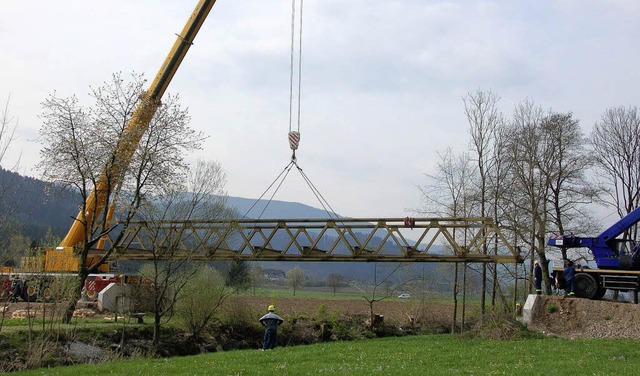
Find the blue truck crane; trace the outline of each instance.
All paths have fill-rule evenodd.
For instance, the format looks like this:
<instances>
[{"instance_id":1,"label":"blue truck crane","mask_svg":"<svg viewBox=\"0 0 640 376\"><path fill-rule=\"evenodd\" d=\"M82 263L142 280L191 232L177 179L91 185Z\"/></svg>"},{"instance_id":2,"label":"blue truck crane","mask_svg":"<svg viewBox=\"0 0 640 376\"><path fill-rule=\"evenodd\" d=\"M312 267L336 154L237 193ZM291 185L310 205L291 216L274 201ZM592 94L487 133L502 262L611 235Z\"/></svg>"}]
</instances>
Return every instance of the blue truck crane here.
<instances>
[{"instance_id":1,"label":"blue truck crane","mask_svg":"<svg viewBox=\"0 0 640 376\"><path fill-rule=\"evenodd\" d=\"M551 237L548 241L547 245L565 249L574 248L588 248L593 255L598 269L591 269L587 267L576 267L575 286L575 296L591 299L601 299L607 290L630 291L634 293L634 302L638 303L638 290L640 286L640 244L634 239L619 236L627 233L640 221L640 208L637 208L595 237L581 237L570 234ZM562 269L554 267L553 271L562 289L564 282L562 275Z\"/></svg>"}]
</instances>

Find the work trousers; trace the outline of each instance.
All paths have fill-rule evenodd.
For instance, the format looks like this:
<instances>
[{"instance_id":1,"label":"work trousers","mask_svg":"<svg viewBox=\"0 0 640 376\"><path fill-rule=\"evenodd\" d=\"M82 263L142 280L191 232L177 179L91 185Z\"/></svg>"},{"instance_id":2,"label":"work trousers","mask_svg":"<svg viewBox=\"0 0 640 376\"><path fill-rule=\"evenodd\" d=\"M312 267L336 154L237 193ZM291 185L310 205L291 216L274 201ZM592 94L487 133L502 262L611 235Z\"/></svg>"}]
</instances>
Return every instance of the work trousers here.
<instances>
[{"instance_id":1,"label":"work trousers","mask_svg":"<svg viewBox=\"0 0 640 376\"><path fill-rule=\"evenodd\" d=\"M272 349L276 346L277 326L268 326L265 331L264 336L263 345L263 349Z\"/></svg>"}]
</instances>

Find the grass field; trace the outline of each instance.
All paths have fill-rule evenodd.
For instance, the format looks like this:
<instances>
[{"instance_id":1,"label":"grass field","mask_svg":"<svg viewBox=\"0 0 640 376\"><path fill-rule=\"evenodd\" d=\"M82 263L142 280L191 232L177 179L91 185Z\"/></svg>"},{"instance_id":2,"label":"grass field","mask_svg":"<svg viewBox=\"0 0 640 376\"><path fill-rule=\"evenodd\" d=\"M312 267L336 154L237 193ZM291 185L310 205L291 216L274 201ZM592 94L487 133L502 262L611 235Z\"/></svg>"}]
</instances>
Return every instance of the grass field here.
<instances>
[{"instance_id":1,"label":"grass field","mask_svg":"<svg viewBox=\"0 0 640 376\"><path fill-rule=\"evenodd\" d=\"M97 365L84 365L19 372L15 375L252 375L467 375L627 375L636 374L640 368L640 341L626 340L570 340L555 338L501 341L466 339L453 335L429 335L329 343L291 347L280 347L270 351L245 350L213 353L188 357L166 359L121 361Z\"/></svg>"},{"instance_id":2,"label":"grass field","mask_svg":"<svg viewBox=\"0 0 640 376\"><path fill-rule=\"evenodd\" d=\"M333 292L318 290L305 289L303 290L297 290L295 297L297 298L320 299L352 300L363 299L361 294L356 292L337 291L334 297ZM293 290L285 288L259 288L254 291L251 289L241 294L243 295L252 296L265 296L278 298L279 297L285 297L289 298L294 297Z\"/></svg>"},{"instance_id":3,"label":"grass field","mask_svg":"<svg viewBox=\"0 0 640 376\"><path fill-rule=\"evenodd\" d=\"M289 298L323 299L340 300L364 300L362 293L351 289L341 288L334 294L326 288L322 289L314 289L306 288L303 290L297 290L294 297L293 290L286 288L259 288L254 291L250 289L240 295L253 296L266 296L276 298L284 297ZM429 301L435 303L450 303L452 298L446 294L438 292L433 292L428 295ZM420 299L420 296L414 296L410 299L406 299L396 298L401 293L399 292L384 300L399 301L404 301ZM472 304L479 302L477 298L468 299L467 303ZM384 294L379 293L375 297L379 299Z\"/></svg>"}]
</instances>

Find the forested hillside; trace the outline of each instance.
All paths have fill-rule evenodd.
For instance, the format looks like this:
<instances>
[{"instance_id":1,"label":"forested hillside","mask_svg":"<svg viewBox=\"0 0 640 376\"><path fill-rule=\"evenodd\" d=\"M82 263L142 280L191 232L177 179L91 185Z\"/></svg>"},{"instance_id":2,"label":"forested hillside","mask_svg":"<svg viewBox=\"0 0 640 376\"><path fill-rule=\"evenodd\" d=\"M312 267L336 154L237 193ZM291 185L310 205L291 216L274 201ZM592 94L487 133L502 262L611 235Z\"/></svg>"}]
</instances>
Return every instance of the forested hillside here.
<instances>
[{"instance_id":1,"label":"forested hillside","mask_svg":"<svg viewBox=\"0 0 640 376\"><path fill-rule=\"evenodd\" d=\"M0 198L0 203L3 209L3 220L6 225L1 228L3 249L16 248L16 244L11 244L13 238L15 243L16 235L21 235L21 250L14 250L7 253L11 257L4 257L3 263L12 258L15 262L28 246L48 246L46 236L61 238L65 236L79 208L79 196L69 191L63 191L58 187L33 178L23 176L0 168L0 183L4 193ZM234 197L229 197L228 204L238 209L239 215L248 218L255 218L259 216L263 218L328 218L330 213L304 204L284 201L268 201ZM310 279L324 279L329 273L337 273L354 278L365 278L371 276L374 265L370 264L335 262L331 263L315 262L296 263L286 262L265 262L264 267L286 270L299 265ZM433 270L434 265L423 265L420 269ZM274 244L279 241L274 238Z\"/></svg>"},{"instance_id":2,"label":"forested hillside","mask_svg":"<svg viewBox=\"0 0 640 376\"><path fill-rule=\"evenodd\" d=\"M45 235L49 228L55 236L63 236L69 228L72 218L78 211L77 197L71 192L61 190L55 186L33 178L24 176L0 168L0 184L2 191L0 198L0 206L3 210L3 222L12 222L12 226L3 226L3 231L9 231L13 234L18 233L25 235L33 241L39 242Z\"/></svg>"},{"instance_id":3,"label":"forested hillside","mask_svg":"<svg viewBox=\"0 0 640 376\"><path fill-rule=\"evenodd\" d=\"M12 229L13 234L17 231L37 242L41 240L50 228L53 235L60 237L64 236L68 230L74 217L77 213L80 204L78 195L72 192L62 190L55 186L34 178L28 177L0 168L0 184L3 193L0 197L0 204L8 220L16 222ZM273 201L268 204L266 200L255 201L257 200L235 197L229 197L228 204L237 208L240 215L249 218L254 218L262 214L262 218L328 218L329 214L323 210L299 203L280 201Z\"/></svg>"}]
</instances>

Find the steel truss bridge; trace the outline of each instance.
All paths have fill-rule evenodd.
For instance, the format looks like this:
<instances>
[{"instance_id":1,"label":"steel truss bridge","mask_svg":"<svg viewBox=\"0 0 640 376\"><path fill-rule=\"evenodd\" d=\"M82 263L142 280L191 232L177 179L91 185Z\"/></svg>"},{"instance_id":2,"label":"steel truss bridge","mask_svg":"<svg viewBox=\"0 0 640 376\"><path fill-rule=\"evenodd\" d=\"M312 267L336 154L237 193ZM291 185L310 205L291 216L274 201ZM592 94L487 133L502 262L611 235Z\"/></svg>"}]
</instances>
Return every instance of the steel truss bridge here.
<instances>
[{"instance_id":1,"label":"steel truss bridge","mask_svg":"<svg viewBox=\"0 0 640 376\"><path fill-rule=\"evenodd\" d=\"M192 221L146 221L132 222L127 226L105 236L105 246L115 248L112 260L184 259L201 260L294 261L330 261L453 262L518 263L523 261L518 250L509 243L491 218L453 218L444 218L382 218L296 219L259 219ZM95 250L96 256L105 251Z\"/></svg>"}]
</instances>

